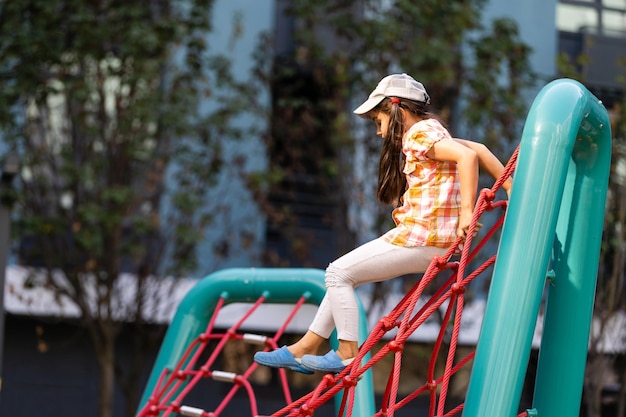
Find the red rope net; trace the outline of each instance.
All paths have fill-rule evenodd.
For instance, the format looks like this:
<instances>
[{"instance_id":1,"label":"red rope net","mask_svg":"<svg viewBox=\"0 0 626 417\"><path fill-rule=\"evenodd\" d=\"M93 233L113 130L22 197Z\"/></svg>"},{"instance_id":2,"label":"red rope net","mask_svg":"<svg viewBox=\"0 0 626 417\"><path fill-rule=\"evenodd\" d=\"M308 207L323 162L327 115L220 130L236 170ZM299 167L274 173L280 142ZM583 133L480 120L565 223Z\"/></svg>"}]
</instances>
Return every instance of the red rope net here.
<instances>
[{"instance_id":1,"label":"red rope net","mask_svg":"<svg viewBox=\"0 0 626 417\"><path fill-rule=\"evenodd\" d=\"M388 315L380 319L360 348L357 358L340 375L327 374L313 391L293 401L285 370L279 368L278 373L285 403L284 407L274 412L270 417L295 416L311 416L319 407L340 394L338 416L353 416L356 386L363 375L388 354L393 356L393 365L387 380L380 407L373 417L393 417L395 412L421 396L429 396L429 416L449 417L461 414L464 404L450 405L448 398L451 378L474 358L473 352L457 360L457 350L467 285L495 263L496 255L490 256L472 271L467 270L469 264L503 224L507 201L494 201L497 191L514 170L517 161L518 147L508 162L502 175L490 189L482 189L479 195L467 239L463 244L460 238L442 257L436 257L417 284L410 290ZM248 379L258 366L252 359L248 368L240 374L212 369L229 340L239 340L263 346L267 351L279 348L278 341L306 299L304 294L275 334L271 337L240 333L241 326L267 299L262 295L237 322L223 333L215 332L215 321L227 300L220 299L206 330L191 343L175 368L164 370L145 406L140 411L137 417L168 416L175 414L198 417L219 417L240 388L244 390L249 401L251 416L260 417L254 388ZM402 358L407 339L437 311L445 311L428 365L426 382L400 399L399 391ZM184 399L203 377L232 384L231 388L212 412L182 404ZM479 240L474 235L479 218L486 212L500 209L500 214L492 227ZM450 277L418 309L418 300L424 297L424 291L436 278L447 272ZM445 357L445 366L442 374L436 375L436 363L441 357ZM385 336L392 331L396 333L375 352L374 348L382 343ZM210 342L217 343L212 352L205 352ZM209 356L203 363L198 363L204 352ZM448 261L460 253L459 261ZM529 415L526 411L517 417Z\"/></svg>"}]
</instances>

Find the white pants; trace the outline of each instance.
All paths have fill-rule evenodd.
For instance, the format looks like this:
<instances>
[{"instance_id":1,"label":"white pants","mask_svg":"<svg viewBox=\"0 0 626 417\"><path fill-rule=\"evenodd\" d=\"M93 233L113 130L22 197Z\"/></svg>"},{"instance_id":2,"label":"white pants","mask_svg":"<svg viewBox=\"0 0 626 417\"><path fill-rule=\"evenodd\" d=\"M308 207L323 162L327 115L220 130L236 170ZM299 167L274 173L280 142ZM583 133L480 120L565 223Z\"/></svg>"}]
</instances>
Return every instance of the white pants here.
<instances>
[{"instance_id":1,"label":"white pants","mask_svg":"<svg viewBox=\"0 0 626 417\"><path fill-rule=\"evenodd\" d=\"M321 303L309 330L325 338L329 338L334 328L337 328L338 339L349 341L358 341L358 306L354 289L363 284L382 281L407 274L425 272L433 257L444 254L447 249L429 246L406 247L390 244L380 237L358 247L329 264L325 274L326 294Z\"/></svg>"}]
</instances>

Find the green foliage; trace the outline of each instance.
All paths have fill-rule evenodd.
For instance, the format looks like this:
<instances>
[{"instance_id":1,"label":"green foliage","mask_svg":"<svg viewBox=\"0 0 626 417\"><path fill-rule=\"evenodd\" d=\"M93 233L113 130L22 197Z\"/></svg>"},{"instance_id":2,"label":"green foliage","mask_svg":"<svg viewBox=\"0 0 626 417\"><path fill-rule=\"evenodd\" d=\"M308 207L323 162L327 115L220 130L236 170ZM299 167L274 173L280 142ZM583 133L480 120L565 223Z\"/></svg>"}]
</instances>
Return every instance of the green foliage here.
<instances>
[{"instance_id":1,"label":"green foliage","mask_svg":"<svg viewBox=\"0 0 626 417\"><path fill-rule=\"evenodd\" d=\"M206 194L225 165L222 144L252 134L233 123L255 102L253 86L238 83L231 74L232 62L211 52L208 41L211 28L213 0L45 0L14 0L0 2L0 132L3 142L19 155L21 175L14 198L19 220L14 230L20 243L20 263L64 272L69 285L41 284L69 297L81 308L83 321L91 336L101 370L100 417L110 416L113 393L113 349L120 327L116 303L117 279L123 271L137 274L136 302L123 321L143 323L144 300L151 292L143 287L148 276L183 276L196 271L196 245L204 237L212 218ZM127 369L128 402L133 409L140 367ZM232 35L235 42L241 33L241 28ZM135 349L141 361L141 347Z\"/></svg>"},{"instance_id":2,"label":"green foliage","mask_svg":"<svg viewBox=\"0 0 626 417\"><path fill-rule=\"evenodd\" d=\"M21 225L17 229L23 237L31 236L35 243L22 253L25 262L37 262L49 267L63 266L68 275L98 270L115 277L123 260L134 270L149 274L168 273L155 262L164 251L165 242L185 242L185 250L171 252L170 273L184 274L193 271L196 264L194 248L208 219L201 211L204 202L202 190L213 181L223 164L219 142L226 137L237 138L244 134L230 126L249 94L230 76L230 62L222 57L208 55L207 35L211 30L211 0L196 0L184 3L172 1L113 1L95 2L83 0L37 2L22 0L2 3L0 11L0 78L4 87L0 95L0 125L4 140L19 152L23 173L18 204ZM209 97L220 99L211 112L200 113L199 103ZM162 221L160 210L171 185L171 196L167 222ZM161 249L149 248L145 240L156 238ZM183 167L168 177L173 162ZM168 224L171 235L163 234L163 223ZM225 100L220 91L230 91ZM62 255L71 253L71 261ZM42 225L55 225L44 230Z\"/></svg>"},{"instance_id":3,"label":"green foliage","mask_svg":"<svg viewBox=\"0 0 626 417\"><path fill-rule=\"evenodd\" d=\"M527 109L527 105L524 95L525 90L534 83L535 78L528 61L531 50L519 37L516 23L509 19L499 19L492 22L491 32L473 39L470 43L474 59L474 65L468 73L467 82L468 88L466 116L472 126L480 126L484 134L483 142L494 150L502 150L504 144L516 143L519 139L523 117ZM504 147L505 151L510 150Z\"/></svg>"}]
</instances>

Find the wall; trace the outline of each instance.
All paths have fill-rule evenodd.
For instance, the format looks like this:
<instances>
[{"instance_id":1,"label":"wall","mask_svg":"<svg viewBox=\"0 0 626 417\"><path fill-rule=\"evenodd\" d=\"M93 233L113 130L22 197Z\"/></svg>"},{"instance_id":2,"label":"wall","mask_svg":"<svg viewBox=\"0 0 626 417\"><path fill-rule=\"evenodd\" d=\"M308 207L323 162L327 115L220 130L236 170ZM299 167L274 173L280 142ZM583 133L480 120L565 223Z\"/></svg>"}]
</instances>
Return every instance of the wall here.
<instances>
[{"instance_id":1,"label":"wall","mask_svg":"<svg viewBox=\"0 0 626 417\"><path fill-rule=\"evenodd\" d=\"M522 1L500 0L491 0L484 10L484 21L490 21L495 18L506 17L513 19L518 23L521 39L533 49L531 60L531 66L539 75L542 79L538 82L538 89L533 93L533 97L556 72L557 40L556 17L556 8L557 0L526 0Z\"/></svg>"},{"instance_id":2,"label":"wall","mask_svg":"<svg viewBox=\"0 0 626 417\"><path fill-rule=\"evenodd\" d=\"M197 276L202 277L215 270L230 267L259 266L264 245L265 233L265 221L263 217L248 191L238 169L242 168L246 172L264 169L267 164L263 142L260 137L248 137L234 143L224 143L227 161L232 160L237 156L242 156L245 160L244 167L229 165L215 188L211 191L215 208L215 226L206 232L206 240L198 250L200 264L198 270ZM214 7L214 28L208 39L211 53L222 53L232 60L235 78L239 81L247 80L253 65L252 56L257 46L260 33L273 30L274 18L274 0L217 0ZM228 248L223 258L214 256L214 246L220 242L226 234L228 238ZM242 125L253 125L264 129L265 120L244 118L236 122ZM269 98L265 92L260 91L262 101L269 103ZM205 110L210 110L211 104L210 99L206 104Z\"/></svg>"}]
</instances>

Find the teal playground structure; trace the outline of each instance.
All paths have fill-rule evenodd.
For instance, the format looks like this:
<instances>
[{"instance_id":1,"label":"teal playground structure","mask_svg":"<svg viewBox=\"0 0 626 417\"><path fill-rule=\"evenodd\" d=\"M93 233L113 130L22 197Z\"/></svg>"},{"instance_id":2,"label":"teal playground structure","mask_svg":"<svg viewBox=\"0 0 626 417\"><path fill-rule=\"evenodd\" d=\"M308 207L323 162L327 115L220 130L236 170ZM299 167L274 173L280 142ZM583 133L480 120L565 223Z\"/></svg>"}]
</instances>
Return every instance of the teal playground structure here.
<instances>
[{"instance_id":1,"label":"teal playground structure","mask_svg":"<svg viewBox=\"0 0 626 417\"><path fill-rule=\"evenodd\" d=\"M536 321L539 312L547 271L552 270L555 275L549 287L533 402L533 406L540 416L574 417L579 415L579 411L594 299L611 157L611 132L608 114L602 103L581 84L568 78L552 82L543 88L533 102L523 131L513 188L502 233L491 286L464 410L464 417L493 416L512 416L520 399Z\"/></svg>"},{"instance_id":2,"label":"teal playground structure","mask_svg":"<svg viewBox=\"0 0 626 417\"><path fill-rule=\"evenodd\" d=\"M528 416L577 417L579 412L593 308L611 158L611 132L608 114L602 103L580 83L569 79L560 79L547 84L536 97L530 109L522 135L511 196L506 213L485 312L462 414L466 417L498 416L514 417L518 410L535 328L543 298L546 279L549 279L533 404ZM223 269L198 282L182 301L168 330L139 407L146 404L162 370L175 367L188 344L206 328L219 297L226 295L229 302L249 302L263 295L275 303L293 303L304 293L308 293L308 303L319 304L324 295L323 271L315 269ZM368 370L356 386L354 416L372 416L376 413L371 375ZM362 319L360 333L367 336L367 326Z\"/></svg>"},{"instance_id":3,"label":"teal playground structure","mask_svg":"<svg viewBox=\"0 0 626 417\"><path fill-rule=\"evenodd\" d=\"M167 332L140 404L140 409L146 404L156 384L163 369L174 369L191 342L206 329L219 298L224 297L228 303L252 302L264 295L269 303L295 304L304 293L308 303L319 305L325 295L324 271L317 269L300 268L296 269L288 268L232 268L213 273L204 278L189 291L180 304ZM367 372L357 386L357 394L355 398L355 411L364 416L374 414L373 386L371 372ZM359 303L360 312L359 335L364 338L368 333L363 306ZM337 342L335 332L331 338L331 345L336 347Z\"/></svg>"}]
</instances>

